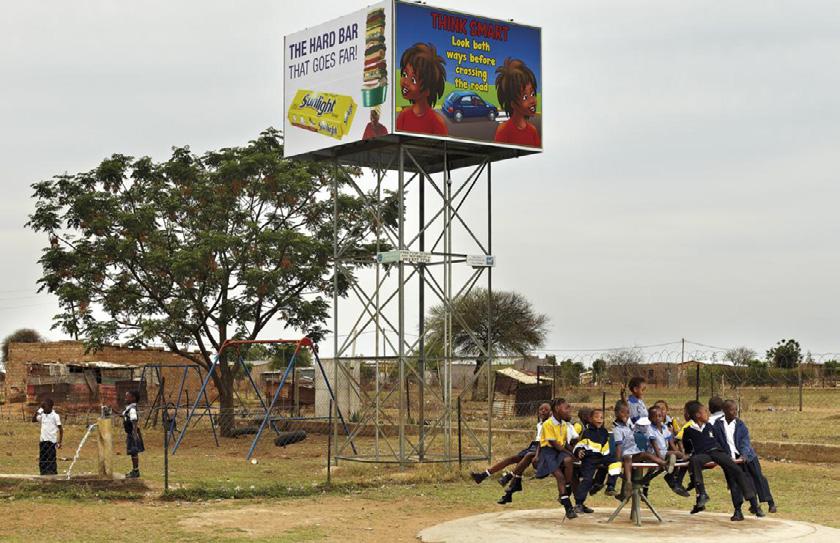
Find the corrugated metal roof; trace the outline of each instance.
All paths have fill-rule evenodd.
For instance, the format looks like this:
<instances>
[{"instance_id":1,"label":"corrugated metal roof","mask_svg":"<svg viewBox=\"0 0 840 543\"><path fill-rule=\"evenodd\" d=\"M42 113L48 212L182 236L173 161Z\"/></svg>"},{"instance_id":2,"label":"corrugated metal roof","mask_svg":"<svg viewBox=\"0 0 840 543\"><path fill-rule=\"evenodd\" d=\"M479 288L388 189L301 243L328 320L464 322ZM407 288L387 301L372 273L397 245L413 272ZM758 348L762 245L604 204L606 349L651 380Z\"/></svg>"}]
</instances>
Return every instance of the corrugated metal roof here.
<instances>
[{"instance_id":1,"label":"corrugated metal roof","mask_svg":"<svg viewBox=\"0 0 840 543\"><path fill-rule=\"evenodd\" d=\"M534 385L538 384L537 376L535 374L527 373L510 367L505 369L496 370L496 373L502 374L523 384L530 384ZM549 377L540 375L540 383L551 380Z\"/></svg>"}]
</instances>

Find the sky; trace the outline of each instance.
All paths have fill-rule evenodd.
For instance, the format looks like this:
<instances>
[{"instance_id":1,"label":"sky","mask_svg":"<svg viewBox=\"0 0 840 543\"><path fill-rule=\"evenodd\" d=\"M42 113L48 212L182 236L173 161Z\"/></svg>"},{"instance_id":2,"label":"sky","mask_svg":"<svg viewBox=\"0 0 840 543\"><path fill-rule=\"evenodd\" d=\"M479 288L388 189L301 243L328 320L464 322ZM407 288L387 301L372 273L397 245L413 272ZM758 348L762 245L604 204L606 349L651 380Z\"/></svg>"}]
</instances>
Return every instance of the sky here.
<instances>
[{"instance_id":1,"label":"sky","mask_svg":"<svg viewBox=\"0 0 840 543\"><path fill-rule=\"evenodd\" d=\"M493 169L495 288L522 292L552 321L544 351L592 349L690 340L717 346L748 345L761 353L782 338L794 337L813 353L840 352L840 152L840 4L832 0L709 2L633 1L502 2L493 0L441 0L432 4L543 27L543 154L497 164ZM47 240L23 228L33 205L30 184L59 173L89 170L113 152L165 160L172 146L189 145L196 152L246 143L268 126L282 127L282 36L364 6L365 2L204 1L18 1L0 3L0 171L5 195L0 201L0 336L22 327L36 328L53 340L64 336L49 326L58 306L49 294L36 294L40 252Z\"/></svg>"}]
</instances>

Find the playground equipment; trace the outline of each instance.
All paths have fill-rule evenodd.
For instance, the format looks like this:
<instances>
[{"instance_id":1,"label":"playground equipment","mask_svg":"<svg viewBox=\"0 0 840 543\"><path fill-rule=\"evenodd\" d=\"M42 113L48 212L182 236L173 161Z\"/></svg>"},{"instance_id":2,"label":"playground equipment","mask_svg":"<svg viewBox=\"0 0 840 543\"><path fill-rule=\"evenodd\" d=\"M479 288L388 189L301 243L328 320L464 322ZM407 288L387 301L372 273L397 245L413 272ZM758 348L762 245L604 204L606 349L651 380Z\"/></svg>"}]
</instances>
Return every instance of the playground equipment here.
<instances>
[{"instance_id":1,"label":"playground equipment","mask_svg":"<svg viewBox=\"0 0 840 543\"><path fill-rule=\"evenodd\" d=\"M251 460L257 445L266 427L270 426L277 435L278 440L290 443L299 441L303 438L299 434L292 440L287 432L282 432L276 423L280 421L311 420L325 417L305 417L273 416L272 412L277 403L283 388L295 366L302 348L308 348L313 355L313 359L323 378L337 418L351 442L351 447L355 448L349 428L339 407L332 387L319 357L317 345L308 336L297 340L228 340L222 344L202 382L201 387L182 425L181 431L172 448L172 454L176 453L190 426L190 422L196 414L202 397L206 398L206 389L212 376L218 369L223 354L227 349L256 344L270 345L275 344L295 345L295 350L288 363L270 402L267 404L241 354L236 357L236 364L246 377L258 401L262 415L259 425L245 460ZM211 420L213 415L209 413Z\"/></svg>"}]
</instances>

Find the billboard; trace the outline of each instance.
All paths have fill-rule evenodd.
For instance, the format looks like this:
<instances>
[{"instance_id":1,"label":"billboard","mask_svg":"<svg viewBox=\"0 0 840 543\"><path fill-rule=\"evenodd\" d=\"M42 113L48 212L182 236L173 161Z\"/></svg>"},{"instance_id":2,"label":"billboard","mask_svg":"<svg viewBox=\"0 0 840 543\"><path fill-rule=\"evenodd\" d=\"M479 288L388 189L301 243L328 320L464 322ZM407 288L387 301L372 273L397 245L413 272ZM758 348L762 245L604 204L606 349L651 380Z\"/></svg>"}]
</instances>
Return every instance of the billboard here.
<instances>
[{"instance_id":1,"label":"billboard","mask_svg":"<svg viewBox=\"0 0 840 543\"><path fill-rule=\"evenodd\" d=\"M395 101L395 131L485 143L542 149L541 112L541 34L538 28L440 9L421 4L397 2L395 8L395 56L393 74Z\"/></svg>"},{"instance_id":2,"label":"billboard","mask_svg":"<svg viewBox=\"0 0 840 543\"><path fill-rule=\"evenodd\" d=\"M391 1L384 1L323 24L286 36L284 46L284 124L285 156L293 156L351 142L378 137L391 132L393 111L392 93L388 92L391 55L393 7Z\"/></svg>"},{"instance_id":3,"label":"billboard","mask_svg":"<svg viewBox=\"0 0 840 543\"><path fill-rule=\"evenodd\" d=\"M397 134L542 150L542 109L541 32L539 28L401 1L386 0L340 18L285 37L284 46L284 128L286 156L296 156L340 145Z\"/></svg>"}]
</instances>

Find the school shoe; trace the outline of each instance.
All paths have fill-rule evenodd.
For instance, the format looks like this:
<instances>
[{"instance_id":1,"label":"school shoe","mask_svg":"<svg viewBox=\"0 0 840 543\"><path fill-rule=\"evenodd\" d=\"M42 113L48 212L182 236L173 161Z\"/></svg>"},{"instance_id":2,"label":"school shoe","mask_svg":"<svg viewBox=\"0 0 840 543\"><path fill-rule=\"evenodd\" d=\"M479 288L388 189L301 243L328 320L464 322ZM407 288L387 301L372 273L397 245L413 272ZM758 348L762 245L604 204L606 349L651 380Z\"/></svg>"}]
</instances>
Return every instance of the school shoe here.
<instances>
[{"instance_id":1,"label":"school shoe","mask_svg":"<svg viewBox=\"0 0 840 543\"><path fill-rule=\"evenodd\" d=\"M593 484L593 485L589 491L589 495L592 496L596 495L599 492L604 488L604 485L600 484Z\"/></svg>"},{"instance_id":2,"label":"school shoe","mask_svg":"<svg viewBox=\"0 0 840 543\"><path fill-rule=\"evenodd\" d=\"M690 496L689 492L682 487L678 482L673 474L667 474L663 477L666 483L672 491L679 495L683 497L688 497Z\"/></svg>"},{"instance_id":3,"label":"school shoe","mask_svg":"<svg viewBox=\"0 0 840 543\"><path fill-rule=\"evenodd\" d=\"M766 516L760 505L758 506L757 506L753 512L754 515L759 518L762 518Z\"/></svg>"},{"instance_id":4,"label":"school shoe","mask_svg":"<svg viewBox=\"0 0 840 543\"><path fill-rule=\"evenodd\" d=\"M476 484L480 484L482 482L489 476L486 471L484 472L471 472L470 475Z\"/></svg>"},{"instance_id":5,"label":"school shoe","mask_svg":"<svg viewBox=\"0 0 840 543\"><path fill-rule=\"evenodd\" d=\"M577 514L591 514L595 511L584 504L577 504L574 508L574 512Z\"/></svg>"},{"instance_id":6,"label":"school shoe","mask_svg":"<svg viewBox=\"0 0 840 543\"><path fill-rule=\"evenodd\" d=\"M616 494L615 488L614 487L610 487L608 486L605 491L605 495L610 496L615 496Z\"/></svg>"},{"instance_id":7,"label":"school shoe","mask_svg":"<svg viewBox=\"0 0 840 543\"><path fill-rule=\"evenodd\" d=\"M140 478L140 474L139 470L132 470L126 474L125 477L127 479L136 478Z\"/></svg>"},{"instance_id":8,"label":"school shoe","mask_svg":"<svg viewBox=\"0 0 840 543\"><path fill-rule=\"evenodd\" d=\"M497 504L502 505L513 502L512 501L512 494L510 491L506 491L498 501L497 499Z\"/></svg>"},{"instance_id":9,"label":"school shoe","mask_svg":"<svg viewBox=\"0 0 840 543\"><path fill-rule=\"evenodd\" d=\"M499 478L498 482L502 487L506 486L513 478L514 477L512 473L510 472L506 472Z\"/></svg>"},{"instance_id":10,"label":"school shoe","mask_svg":"<svg viewBox=\"0 0 840 543\"><path fill-rule=\"evenodd\" d=\"M690 512L690 514L696 514L700 512L705 510L705 507L709 500L709 496L704 493L697 496L697 500L694 506Z\"/></svg>"},{"instance_id":11,"label":"school shoe","mask_svg":"<svg viewBox=\"0 0 840 543\"><path fill-rule=\"evenodd\" d=\"M522 478L520 477L514 477L508 491L512 493L524 490L523 489L522 484Z\"/></svg>"},{"instance_id":12,"label":"school shoe","mask_svg":"<svg viewBox=\"0 0 840 543\"><path fill-rule=\"evenodd\" d=\"M730 519L732 521L743 521L744 517L742 512L740 509L736 509Z\"/></svg>"},{"instance_id":13,"label":"school shoe","mask_svg":"<svg viewBox=\"0 0 840 543\"><path fill-rule=\"evenodd\" d=\"M567 496L563 496L558 498L558 500L563 506L565 510L565 517L569 519L577 518L577 514L572 506L570 498Z\"/></svg>"},{"instance_id":14,"label":"school shoe","mask_svg":"<svg viewBox=\"0 0 840 543\"><path fill-rule=\"evenodd\" d=\"M777 513L777 509L775 503L773 502L769 502L768 505L768 512L773 514Z\"/></svg>"}]
</instances>

